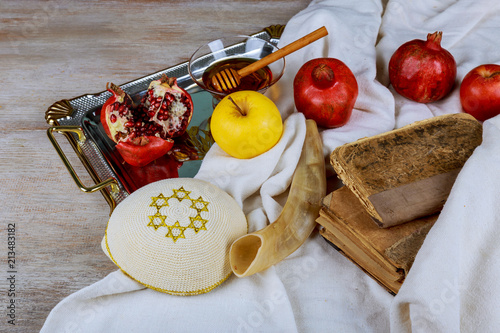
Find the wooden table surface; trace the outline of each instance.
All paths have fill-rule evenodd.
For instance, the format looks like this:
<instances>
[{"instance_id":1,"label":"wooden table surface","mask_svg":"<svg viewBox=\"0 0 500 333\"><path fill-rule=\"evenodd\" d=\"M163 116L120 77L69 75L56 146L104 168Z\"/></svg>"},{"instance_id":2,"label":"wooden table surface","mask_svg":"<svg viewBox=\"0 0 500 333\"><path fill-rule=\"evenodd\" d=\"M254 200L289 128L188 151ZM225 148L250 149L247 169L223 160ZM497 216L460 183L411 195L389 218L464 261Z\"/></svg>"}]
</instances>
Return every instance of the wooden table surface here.
<instances>
[{"instance_id":1,"label":"wooden table surface","mask_svg":"<svg viewBox=\"0 0 500 333\"><path fill-rule=\"evenodd\" d=\"M104 91L107 80L120 84L188 60L197 47L211 40L230 35L255 33L273 24L286 24L290 18L308 5L309 1L178 1L174 2L136 1L70 1L66 0L28 1L3 0L0 4L0 74L0 259L0 331L38 332L52 308L65 297L99 280L117 269L99 248L110 210L101 193L83 193L76 186L47 137L46 131L49 126L44 119L45 112L52 103L84 94ZM67 153L78 174L86 185L93 185L92 181L64 138L58 134L58 141ZM8 314L15 315L15 326L8 323ZM7 307L13 299L15 306L14 312Z\"/></svg>"}]
</instances>

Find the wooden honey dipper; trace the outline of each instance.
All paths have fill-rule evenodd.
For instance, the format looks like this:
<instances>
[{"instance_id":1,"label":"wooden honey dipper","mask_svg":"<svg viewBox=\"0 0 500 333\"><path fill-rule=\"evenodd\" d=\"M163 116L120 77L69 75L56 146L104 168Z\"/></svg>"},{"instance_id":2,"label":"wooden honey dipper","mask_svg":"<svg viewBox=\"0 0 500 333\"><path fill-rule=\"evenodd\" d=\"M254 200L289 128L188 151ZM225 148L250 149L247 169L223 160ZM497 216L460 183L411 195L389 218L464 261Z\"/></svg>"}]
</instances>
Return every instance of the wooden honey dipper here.
<instances>
[{"instance_id":1,"label":"wooden honey dipper","mask_svg":"<svg viewBox=\"0 0 500 333\"><path fill-rule=\"evenodd\" d=\"M215 74L211 79L213 87L220 92L228 91L236 88L240 84L241 78L246 76L260 69L285 56L298 50L327 35L328 33L327 29L324 26L291 43L259 60L237 71L231 68L227 68Z\"/></svg>"}]
</instances>

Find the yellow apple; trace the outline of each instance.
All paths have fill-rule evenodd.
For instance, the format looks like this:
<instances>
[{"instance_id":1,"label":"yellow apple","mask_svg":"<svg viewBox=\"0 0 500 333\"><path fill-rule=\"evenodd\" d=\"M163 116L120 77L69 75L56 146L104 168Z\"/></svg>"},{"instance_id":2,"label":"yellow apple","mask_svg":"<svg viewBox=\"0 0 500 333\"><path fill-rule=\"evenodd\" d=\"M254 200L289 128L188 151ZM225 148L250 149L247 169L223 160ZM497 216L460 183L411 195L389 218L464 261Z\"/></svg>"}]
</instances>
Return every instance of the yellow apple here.
<instances>
[{"instance_id":1,"label":"yellow apple","mask_svg":"<svg viewBox=\"0 0 500 333\"><path fill-rule=\"evenodd\" d=\"M261 154L272 148L279 140L283 132L283 124L280 112L274 102L262 94L254 91L239 91L230 94L222 99L215 108L211 118L210 128L214 139L221 149L230 155L237 158L244 159L252 158Z\"/></svg>"}]
</instances>

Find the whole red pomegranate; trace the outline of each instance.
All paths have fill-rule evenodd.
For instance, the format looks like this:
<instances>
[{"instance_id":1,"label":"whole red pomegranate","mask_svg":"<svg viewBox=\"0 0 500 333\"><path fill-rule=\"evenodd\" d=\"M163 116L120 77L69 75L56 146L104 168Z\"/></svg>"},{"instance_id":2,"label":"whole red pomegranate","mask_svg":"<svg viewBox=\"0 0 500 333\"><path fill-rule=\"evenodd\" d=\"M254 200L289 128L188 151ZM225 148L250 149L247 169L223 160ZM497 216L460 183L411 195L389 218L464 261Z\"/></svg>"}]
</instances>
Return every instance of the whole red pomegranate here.
<instances>
[{"instance_id":1,"label":"whole red pomegranate","mask_svg":"<svg viewBox=\"0 0 500 333\"><path fill-rule=\"evenodd\" d=\"M396 91L401 95L407 98L420 103L427 103L439 100L446 96L452 89L455 82L457 69L455 60L451 53L441 47L442 32L439 31L428 35L426 41L416 39L403 44L395 52L392 56L389 63L389 75L390 81Z\"/></svg>"},{"instance_id":2,"label":"whole red pomegranate","mask_svg":"<svg viewBox=\"0 0 500 333\"><path fill-rule=\"evenodd\" d=\"M116 149L127 163L136 166L143 166L166 154L172 147L174 143L172 138L182 135L186 130L192 117L193 105L190 95L176 84L176 79L164 76L160 79L152 81L146 94L139 105L135 105L130 96L117 86L111 83L107 85L107 89L113 95L106 101L101 110L100 119L104 129L109 138L116 142Z\"/></svg>"},{"instance_id":3,"label":"whole red pomegranate","mask_svg":"<svg viewBox=\"0 0 500 333\"><path fill-rule=\"evenodd\" d=\"M484 121L497 115L500 114L500 65L494 64L484 64L472 69L463 79L460 88L460 99L463 110L473 116L480 121Z\"/></svg>"},{"instance_id":4,"label":"whole red pomegranate","mask_svg":"<svg viewBox=\"0 0 500 333\"><path fill-rule=\"evenodd\" d=\"M349 120L356 100L358 95L358 86L357 81L351 70L340 60L333 58L317 58L308 61L300 68L294 79L293 87L295 105L298 111L304 114L306 118L315 120L318 125L323 127L330 128L339 127L345 125Z\"/></svg>"}]
</instances>

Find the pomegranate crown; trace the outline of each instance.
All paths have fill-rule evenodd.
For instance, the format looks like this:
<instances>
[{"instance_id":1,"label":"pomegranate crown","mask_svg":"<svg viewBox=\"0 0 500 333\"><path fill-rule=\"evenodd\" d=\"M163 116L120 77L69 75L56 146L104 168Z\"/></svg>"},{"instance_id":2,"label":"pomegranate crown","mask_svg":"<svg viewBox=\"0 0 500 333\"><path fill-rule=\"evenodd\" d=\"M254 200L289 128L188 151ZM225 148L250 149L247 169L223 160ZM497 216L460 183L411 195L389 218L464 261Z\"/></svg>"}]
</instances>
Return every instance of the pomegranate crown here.
<instances>
[{"instance_id":1,"label":"pomegranate crown","mask_svg":"<svg viewBox=\"0 0 500 333\"><path fill-rule=\"evenodd\" d=\"M437 50L441 49L442 31L437 31L433 33L429 33L427 36L426 46L432 49L437 49Z\"/></svg>"},{"instance_id":2,"label":"pomegranate crown","mask_svg":"<svg viewBox=\"0 0 500 333\"><path fill-rule=\"evenodd\" d=\"M124 102L126 99L128 103L133 104L133 101L131 97L126 93L125 93L123 89L116 85L110 82L109 81L106 85L106 89L110 92L116 97L119 102Z\"/></svg>"},{"instance_id":3,"label":"pomegranate crown","mask_svg":"<svg viewBox=\"0 0 500 333\"><path fill-rule=\"evenodd\" d=\"M178 84L175 82L178 80L174 77L169 77L165 74L164 73L160 79L161 84L166 84L171 87L172 87Z\"/></svg>"},{"instance_id":4,"label":"pomegranate crown","mask_svg":"<svg viewBox=\"0 0 500 333\"><path fill-rule=\"evenodd\" d=\"M118 86L112 83L108 82L106 85L106 89L114 94L115 95L119 95L117 96L123 97L125 96L125 92Z\"/></svg>"}]
</instances>

